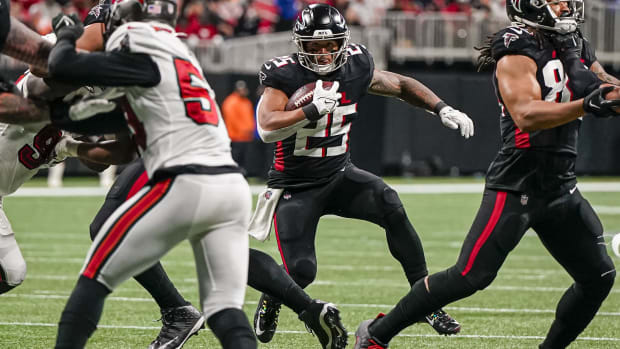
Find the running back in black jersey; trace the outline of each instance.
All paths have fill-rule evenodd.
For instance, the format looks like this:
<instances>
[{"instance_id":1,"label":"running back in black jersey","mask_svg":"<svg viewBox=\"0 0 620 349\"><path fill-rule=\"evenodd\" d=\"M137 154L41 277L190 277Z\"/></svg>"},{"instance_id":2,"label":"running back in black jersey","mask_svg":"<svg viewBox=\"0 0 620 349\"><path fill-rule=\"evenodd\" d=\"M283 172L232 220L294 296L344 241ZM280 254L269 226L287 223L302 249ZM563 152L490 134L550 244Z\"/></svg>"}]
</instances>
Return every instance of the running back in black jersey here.
<instances>
[{"instance_id":1,"label":"running back in black jersey","mask_svg":"<svg viewBox=\"0 0 620 349\"><path fill-rule=\"evenodd\" d=\"M320 79L326 81L340 81L339 92L343 95L339 105L333 113L325 115L320 119L307 125L288 138L276 143L273 163L269 172L268 185L274 188L311 186L327 182L332 175L344 169L350 162L349 137L352 123L357 119L357 102L366 94L372 79L374 68L374 63L371 55L363 45L350 44L347 50L348 58L346 64L337 70L327 75L319 75L301 66L296 53L289 56L277 57L268 61L263 65L259 74L259 78L262 85L281 90L289 97L298 89L306 84Z\"/></svg>"},{"instance_id":2,"label":"running back in black jersey","mask_svg":"<svg viewBox=\"0 0 620 349\"><path fill-rule=\"evenodd\" d=\"M491 164L487 173L487 187L495 189L534 193L541 195L554 193L575 185L576 177L574 172L577 149L578 132L581 123L580 119L554 128L523 133L516 125L509 112L505 107L498 88L497 78L494 73L493 80L501 111L500 123L502 140L502 147L495 159ZM492 43L492 55L497 63L504 55L524 55L534 60L537 66L536 77L542 93L541 99L546 101L560 103L583 98L583 95L575 95L574 90L584 90L570 87L580 82L569 82L563 65L550 41L543 35L533 34L524 28L512 26L504 29L495 34ZM582 54L582 61L588 69L596 60L594 51L585 39Z\"/></svg>"}]
</instances>

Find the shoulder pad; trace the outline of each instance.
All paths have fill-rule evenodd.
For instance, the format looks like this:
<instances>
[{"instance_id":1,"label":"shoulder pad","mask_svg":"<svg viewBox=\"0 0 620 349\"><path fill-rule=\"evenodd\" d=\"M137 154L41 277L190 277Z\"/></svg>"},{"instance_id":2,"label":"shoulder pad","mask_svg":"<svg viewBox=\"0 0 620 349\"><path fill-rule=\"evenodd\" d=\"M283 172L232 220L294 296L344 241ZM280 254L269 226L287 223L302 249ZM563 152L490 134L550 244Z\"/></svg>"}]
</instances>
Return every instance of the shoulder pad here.
<instances>
[{"instance_id":1,"label":"shoulder pad","mask_svg":"<svg viewBox=\"0 0 620 349\"><path fill-rule=\"evenodd\" d=\"M262 65L259 74L259 80L260 84L282 90L284 90L283 86L285 85L286 80L294 79L295 75L295 71L300 66L297 60L292 56L280 56L269 59Z\"/></svg>"},{"instance_id":2,"label":"shoulder pad","mask_svg":"<svg viewBox=\"0 0 620 349\"><path fill-rule=\"evenodd\" d=\"M164 24L152 25L154 24L143 22L130 22L121 26L114 31L106 44L106 51L112 51L119 50L124 52L137 53L143 53L152 55L156 55L166 53L173 54L179 47L172 47L171 43L172 37L167 37L161 36L161 32L170 33L176 39L176 33L174 29Z\"/></svg>"},{"instance_id":3,"label":"shoulder pad","mask_svg":"<svg viewBox=\"0 0 620 349\"><path fill-rule=\"evenodd\" d=\"M492 40L491 49L492 47L492 55L495 61L499 61L499 59L506 55L524 55L534 58L540 50L536 39L533 35L522 28L513 26L504 29L495 34Z\"/></svg>"},{"instance_id":4,"label":"shoulder pad","mask_svg":"<svg viewBox=\"0 0 620 349\"><path fill-rule=\"evenodd\" d=\"M87 26L91 24L98 23L104 23L107 14L110 10L111 4L99 4L91 8L89 12L83 22L84 26Z\"/></svg>"},{"instance_id":5,"label":"shoulder pad","mask_svg":"<svg viewBox=\"0 0 620 349\"><path fill-rule=\"evenodd\" d=\"M371 54L365 46L361 44L352 43L348 45L347 50L348 60L352 60L358 65L360 69L366 69L372 71L374 70L374 60Z\"/></svg>"}]
</instances>

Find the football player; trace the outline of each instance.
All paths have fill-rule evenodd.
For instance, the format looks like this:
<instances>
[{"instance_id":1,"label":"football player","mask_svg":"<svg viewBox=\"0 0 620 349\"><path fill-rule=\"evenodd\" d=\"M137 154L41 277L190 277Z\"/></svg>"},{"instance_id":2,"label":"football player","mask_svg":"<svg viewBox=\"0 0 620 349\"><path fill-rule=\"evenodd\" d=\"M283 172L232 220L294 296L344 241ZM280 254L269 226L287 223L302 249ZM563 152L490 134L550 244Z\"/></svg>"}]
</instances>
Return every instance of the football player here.
<instances>
[{"instance_id":1,"label":"football player","mask_svg":"<svg viewBox=\"0 0 620 349\"><path fill-rule=\"evenodd\" d=\"M535 230L543 244L575 281L558 302L555 319L539 348L566 348L586 328L611 290L616 273L603 239L603 227L595 212L576 186L575 168L578 132L582 117L587 114L597 117L620 116L612 107L620 105L619 88L606 87L593 71L600 76L591 47L584 40L582 48L578 43L577 26L583 18L583 4L581 0L543 1L506 1L507 15L515 24L496 33L482 50L481 62L494 64L493 81L501 110L500 121L503 144L487 173L482 202L454 266L419 280L405 297L387 315L362 322L357 330L355 349L386 348L390 340L403 329L420 319L429 311L469 296L487 287L494 279L510 251L514 249L529 228Z\"/></svg>"},{"instance_id":2,"label":"football player","mask_svg":"<svg viewBox=\"0 0 620 349\"><path fill-rule=\"evenodd\" d=\"M274 213L269 213L268 220L272 217L284 268L303 289L312 283L317 273L315 238L318 221L323 215L330 214L369 221L385 228L390 252L401 263L408 281L411 285L428 274L421 242L409 220L397 193L380 178L353 165L350 160L349 135L353 123L358 119L357 106L360 99L367 93L399 98L410 104L428 110L450 129L458 129L466 139L474 135L473 121L463 113L447 105L428 88L413 78L375 69L372 57L364 46L349 42L349 31L343 17L335 8L324 4L313 4L304 9L295 24L292 36L299 51L289 56L272 58L263 65L259 74L260 83L266 87L258 106L258 130L263 141L275 143L275 156L268 178L269 193L279 193L268 200L277 201ZM276 330L280 301L271 295L263 294L260 298L254 321L255 333L262 342L270 342ZM429 310L427 320L439 334L456 334L460 329L460 324L439 308ZM316 80L311 103L293 110L285 110L290 97L301 87ZM323 81L333 82L332 88L323 87Z\"/></svg>"}]
</instances>

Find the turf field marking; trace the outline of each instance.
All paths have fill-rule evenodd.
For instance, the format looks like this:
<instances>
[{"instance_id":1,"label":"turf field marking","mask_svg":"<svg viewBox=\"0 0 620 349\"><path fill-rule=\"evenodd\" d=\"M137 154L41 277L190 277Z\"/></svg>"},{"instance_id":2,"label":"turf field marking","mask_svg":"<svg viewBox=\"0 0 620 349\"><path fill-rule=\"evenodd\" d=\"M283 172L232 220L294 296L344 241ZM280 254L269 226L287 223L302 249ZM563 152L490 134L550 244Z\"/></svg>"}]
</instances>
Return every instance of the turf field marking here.
<instances>
[{"instance_id":1,"label":"turf field marking","mask_svg":"<svg viewBox=\"0 0 620 349\"><path fill-rule=\"evenodd\" d=\"M540 336L524 336L488 335L464 334L460 334L456 336L450 337L450 340L469 339L496 339L519 340L541 340L546 337ZM149 330L148 331L161 329L160 327L148 326L114 325L98 325L98 328L111 329ZM57 324L51 323L10 322L0 322L0 326L13 326L36 327L57 327ZM578 337L576 341L607 341L616 342L620 341L620 338L606 337ZM405 334L398 334L397 337L414 338L443 338L436 334ZM282 334L290 334L295 335L302 334L307 335L308 331L282 330L278 330L277 333ZM354 333L349 333L349 337L354 336ZM207 331L211 332L208 328Z\"/></svg>"},{"instance_id":2,"label":"turf field marking","mask_svg":"<svg viewBox=\"0 0 620 349\"><path fill-rule=\"evenodd\" d=\"M426 184L399 184L391 185L396 191L402 194L453 194L457 193L474 194L482 194L484 187L484 183L462 183ZM66 197L103 196L107 193L108 189L99 187L68 187L58 188L36 187L22 187L10 196L19 197ZM588 182L577 184L581 192L620 192L620 182ZM265 186L252 185L251 190L254 195L258 194L264 190Z\"/></svg>"},{"instance_id":3,"label":"turf field marking","mask_svg":"<svg viewBox=\"0 0 620 349\"><path fill-rule=\"evenodd\" d=\"M472 307L464 307L448 306L443 309L474 313L503 313L526 314L555 314L555 309L540 309L524 308L520 309L510 308L494 308ZM1 297L14 298L37 299L68 299L69 294L53 294L52 291L33 291L37 294L29 294L7 293ZM355 308L360 309L364 308L381 309L387 310L392 308L394 304L348 304L336 304L340 308ZM134 297L125 297L111 296L106 299L121 302L154 302L152 298ZM620 317L620 312L603 312L599 311L596 315L603 316ZM244 305L258 305L257 301L246 301Z\"/></svg>"}]
</instances>

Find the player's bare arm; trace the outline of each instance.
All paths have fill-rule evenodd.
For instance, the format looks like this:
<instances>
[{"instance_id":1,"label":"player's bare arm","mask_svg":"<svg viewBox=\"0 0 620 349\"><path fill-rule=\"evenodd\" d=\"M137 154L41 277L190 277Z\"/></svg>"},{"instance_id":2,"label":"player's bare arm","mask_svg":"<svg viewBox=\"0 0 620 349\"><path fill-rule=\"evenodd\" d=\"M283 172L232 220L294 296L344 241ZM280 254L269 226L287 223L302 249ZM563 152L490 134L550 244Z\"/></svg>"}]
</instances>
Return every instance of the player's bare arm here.
<instances>
[{"instance_id":1,"label":"player's bare arm","mask_svg":"<svg viewBox=\"0 0 620 349\"><path fill-rule=\"evenodd\" d=\"M114 140L108 140L96 143L90 142L79 143L77 147L77 155L80 159L102 164L117 165L129 163L134 159L136 152L135 146L129 137L125 137Z\"/></svg>"},{"instance_id":2,"label":"player's bare arm","mask_svg":"<svg viewBox=\"0 0 620 349\"><path fill-rule=\"evenodd\" d=\"M40 69L46 69L48 56L52 48L52 44L27 27L19 21L11 17L11 29L5 43L2 53L31 65L35 66Z\"/></svg>"},{"instance_id":3,"label":"player's bare arm","mask_svg":"<svg viewBox=\"0 0 620 349\"><path fill-rule=\"evenodd\" d=\"M301 108L290 111L284 111L285 107L288 101L288 97L283 91L270 87L266 87L258 107L258 122L261 129L268 131L273 131L292 126L306 119L304 112Z\"/></svg>"},{"instance_id":4,"label":"player's bare arm","mask_svg":"<svg viewBox=\"0 0 620 349\"><path fill-rule=\"evenodd\" d=\"M373 77L368 91L373 94L391 97L396 97L401 99L412 105L423 108L432 112L435 106L442 100L426 86L415 79L398 74L386 71L381 71L375 69L373 73Z\"/></svg>"},{"instance_id":5,"label":"player's bare arm","mask_svg":"<svg viewBox=\"0 0 620 349\"><path fill-rule=\"evenodd\" d=\"M49 108L44 104L39 104L31 99L25 98L13 93L0 93L0 122L4 123L19 124L23 124L27 123L45 121L49 120Z\"/></svg>"},{"instance_id":6,"label":"player's bare arm","mask_svg":"<svg viewBox=\"0 0 620 349\"><path fill-rule=\"evenodd\" d=\"M613 76L606 72L602 65L597 61L596 61L591 65L590 70L595 73L600 80L614 85L620 86L620 79L617 78Z\"/></svg>"},{"instance_id":7,"label":"player's bare arm","mask_svg":"<svg viewBox=\"0 0 620 349\"><path fill-rule=\"evenodd\" d=\"M541 97L541 90L536 78L537 66L531 58L521 55L508 55L501 58L497 64L496 72L500 94L506 107L518 127L524 132L528 132L555 127L577 119L585 114L582 105L583 99L566 103L558 103L543 101Z\"/></svg>"}]
</instances>

